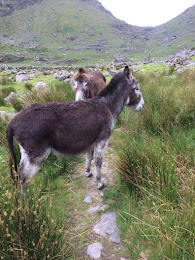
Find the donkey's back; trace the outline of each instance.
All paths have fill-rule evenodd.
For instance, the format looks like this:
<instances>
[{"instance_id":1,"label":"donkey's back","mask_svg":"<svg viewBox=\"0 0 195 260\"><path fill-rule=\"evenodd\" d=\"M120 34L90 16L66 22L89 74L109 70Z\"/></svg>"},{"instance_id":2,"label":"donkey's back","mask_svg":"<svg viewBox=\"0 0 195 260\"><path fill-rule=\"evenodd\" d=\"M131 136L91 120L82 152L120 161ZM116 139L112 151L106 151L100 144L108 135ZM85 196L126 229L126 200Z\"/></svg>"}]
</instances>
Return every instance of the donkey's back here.
<instances>
[{"instance_id":1,"label":"donkey's back","mask_svg":"<svg viewBox=\"0 0 195 260\"><path fill-rule=\"evenodd\" d=\"M23 147L27 154L31 154L31 157L35 158L38 154L39 157L43 151L48 149L53 150L65 155L73 155L85 152L91 148L94 144L104 138L108 138L110 134L113 120L112 116L108 108L98 99L94 100L95 101L89 100L76 102L56 103L52 103L44 105L40 104L33 104L28 107L15 116L8 126L7 132L12 131L19 145Z\"/></svg>"}]
</instances>

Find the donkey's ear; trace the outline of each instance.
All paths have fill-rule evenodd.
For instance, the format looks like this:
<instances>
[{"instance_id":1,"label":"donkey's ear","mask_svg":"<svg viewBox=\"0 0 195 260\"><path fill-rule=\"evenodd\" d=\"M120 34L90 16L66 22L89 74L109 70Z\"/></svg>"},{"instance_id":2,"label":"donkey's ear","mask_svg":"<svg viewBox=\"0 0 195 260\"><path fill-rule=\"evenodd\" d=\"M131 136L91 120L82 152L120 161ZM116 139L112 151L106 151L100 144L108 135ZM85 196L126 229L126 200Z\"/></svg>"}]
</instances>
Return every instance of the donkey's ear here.
<instances>
[{"instance_id":1,"label":"donkey's ear","mask_svg":"<svg viewBox=\"0 0 195 260\"><path fill-rule=\"evenodd\" d=\"M108 68L107 69L108 73L112 76L113 76L118 73L114 71L113 71Z\"/></svg>"},{"instance_id":2,"label":"donkey's ear","mask_svg":"<svg viewBox=\"0 0 195 260\"><path fill-rule=\"evenodd\" d=\"M128 66L125 66L124 70L124 74L129 78L133 77L132 76L132 73Z\"/></svg>"},{"instance_id":3,"label":"donkey's ear","mask_svg":"<svg viewBox=\"0 0 195 260\"><path fill-rule=\"evenodd\" d=\"M83 68L79 68L78 72L82 74L86 73L85 69Z\"/></svg>"}]
</instances>

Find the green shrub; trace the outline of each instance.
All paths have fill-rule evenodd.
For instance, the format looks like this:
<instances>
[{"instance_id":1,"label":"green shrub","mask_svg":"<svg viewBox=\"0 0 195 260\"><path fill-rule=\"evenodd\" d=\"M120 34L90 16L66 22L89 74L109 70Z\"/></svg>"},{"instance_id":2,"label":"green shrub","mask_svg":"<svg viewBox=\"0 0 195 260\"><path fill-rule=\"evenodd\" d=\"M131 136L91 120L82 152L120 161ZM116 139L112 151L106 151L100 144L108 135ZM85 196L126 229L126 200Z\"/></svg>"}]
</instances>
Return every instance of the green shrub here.
<instances>
[{"instance_id":1,"label":"green shrub","mask_svg":"<svg viewBox=\"0 0 195 260\"><path fill-rule=\"evenodd\" d=\"M2 76L4 77L0 77L0 84L3 85L10 85L12 83L12 79L8 78L10 77Z\"/></svg>"},{"instance_id":2,"label":"green shrub","mask_svg":"<svg viewBox=\"0 0 195 260\"><path fill-rule=\"evenodd\" d=\"M21 112L19 111L23 110L23 104L21 100L18 98L16 97L11 99L11 103L16 112Z\"/></svg>"},{"instance_id":3,"label":"green shrub","mask_svg":"<svg viewBox=\"0 0 195 260\"><path fill-rule=\"evenodd\" d=\"M25 89L30 91L31 89L32 91L33 85L31 83L27 82L24 84Z\"/></svg>"},{"instance_id":4,"label":"green shrub","mask_svg":"<svg viewBox=\"0 0 195 260\"><path fill-rule=\"evenodd\" d=\"M51 74L51 72L49 71L44 71L43 74L44 75L46 76Z\"/></svg>"},{"instance_id":5,"label":"green shrub","mask_svg":"<svg viewBox=\"0 0 195 260\"><path fill-rule=\"evenodd\" d=\"M170 68L169 66L168 75L173 75L173 74L175 70L175 66L171 66Z\"/></svg>"}]
</instances>

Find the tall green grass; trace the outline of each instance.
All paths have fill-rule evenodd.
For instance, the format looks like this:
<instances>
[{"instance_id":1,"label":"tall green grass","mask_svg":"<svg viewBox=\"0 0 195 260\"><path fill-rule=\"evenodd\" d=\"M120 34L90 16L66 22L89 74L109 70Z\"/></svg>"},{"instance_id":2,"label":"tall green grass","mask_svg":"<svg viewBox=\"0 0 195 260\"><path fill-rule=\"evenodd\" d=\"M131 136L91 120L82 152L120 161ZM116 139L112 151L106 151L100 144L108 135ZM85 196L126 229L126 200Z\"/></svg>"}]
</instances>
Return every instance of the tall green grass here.
<instances>
[{"instance_id":1,"label":"tall green grass","mask_svg":"<svg viewBox=\"0 0 195 260\"><path fill-rule=\"evenodd\" d=\"M38 103L45 104L51 102L60 102L73 101L74 99L74 94L70 84L62 82L54 82L56 83L52 84L48 90L43 90L35 91L37 90L28 91L25 95L23 100L24 104L25 107L33 103Z\"/></svg>"},{"instance_id":2,"label":"tall green grass","mask_svg":"<svg viewBox=\"0 0 195 260\"><path fill-rule=\"evenodd\" d=\"M67 218L56 218L54 212L52 205L52 196L50 196L50 188L49 183L61 174L67 174L68 160L56 159L52 156L49 157L48 162L42 170L44 174L37 176L28 190L28 198L25 204L24 202L19 187L13 185L8 167L8 150L5 137L6 133L7 121L0 119L0 199L0 259L19 259L30 260L51 259L70 259L71 252L72 248L67 241ZM24 104L28 105L35 102L44 103L53 102L51 101L60 102L69 101L74 99L73 93L69 85L61 84L60 83L52 86L49 90L36 92L34 91L28 91L24 100ZM18 155L19 150L16 145L16 150ZM55 168L57 164L58 169Z\"/></svg>"},{"instance_id":3,"label":"tall green grass","mask_svg":"<svg viewBox=\"0 0 195 260\"><path fill-rule=\"evenodd\" d=\"M35 185L30 185L28 192L28 200L24 203L23 198L20 192L20 187L17 185L13 185L10 173L8 167L8 153L7 144L5 138L6 127L8 122L0 119L0 170L1 174L0 179L0 255L1 259L49 259L69 259L69 255L71 254L71 246L66 242L67 227L66 220L56 220L53 215L52 202L51 198L49 195L49 188L48 184L49 180L61 172L55 171L54 175L50 172L48 176L45 171L44 178L39 178ZM67 167L67 163L61 162L61 167L65 171ZM52 168L52 160L49 167ZM16 146L17 156L18 154L18 150Z\"/></svg>"},{"instance_id":4,"label":"tall green grass","mask_svg":"<svg viewBox=\"0 0 195 260\"><path fill-rule=\"evenodd\" d=\"M26 205L24 205L19 189L11 186L3 175L0 182L1 193L0 200L0 251L1 259L68 259L70 252L69 246L65 243L66 235L66 231L64 227L64 223L55 220L52 215L52 206L48 195L43 195L39 189L35 189L28 194L29 198Z\"/></svg>"},{"instance_id":5,"label":"tall green grass","mask_svg":"<svg viewBox=\"0 0 195 260\"><path fill-rule=\"evenodd\" d=\"M142 251L149 259L193 259L195 251L195 237L194 233L195 223L195 206L194 202L195 176L194 151L195 153L195 134L194 130L195 122L195 90L194 86L195 78L195 72L191 71L187 71L173 79L166 78L162 75L137 75L137 79L141 84L141 88L145 103L145 107L139 114L128 110L124 111L121 117L121 123L124 130L121 134L116 145L119 154L116 166L121 177L120 190L121 188L120 196L121 202L119 213L119 225L121 232L122 240L124 240L130 256L136 260Z\"/></svg>"}]
</instances>

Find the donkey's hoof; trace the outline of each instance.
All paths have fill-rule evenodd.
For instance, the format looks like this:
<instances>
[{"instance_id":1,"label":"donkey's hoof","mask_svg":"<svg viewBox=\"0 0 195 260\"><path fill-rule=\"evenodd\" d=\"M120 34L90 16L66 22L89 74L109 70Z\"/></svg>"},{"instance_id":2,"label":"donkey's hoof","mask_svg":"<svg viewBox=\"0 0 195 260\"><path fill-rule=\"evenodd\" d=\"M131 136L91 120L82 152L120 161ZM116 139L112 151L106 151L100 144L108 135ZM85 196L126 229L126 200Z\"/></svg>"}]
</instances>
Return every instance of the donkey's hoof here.
<instances>
[{"instance_id":1,"label":"donkey's hoof","mask_svg":"<svg viewBox=\"0 0 195 260\"><path fill-rule=\"evenodd\" d=\"M92 172L86 172L85 176L88 178L93 176Z\"/></svg>"},{"instance_id":2,"label":"donkey's hoof","mask_svg":"<svg viewBox=\"0 0 195 260\"><path fill-rule=\"evenodd\" d=\"M105 188L105 184L101 182L99 182L98 185L98 189L101 190L104 188Z\"/></svg>"}]
</instances>

